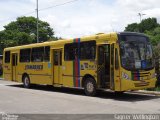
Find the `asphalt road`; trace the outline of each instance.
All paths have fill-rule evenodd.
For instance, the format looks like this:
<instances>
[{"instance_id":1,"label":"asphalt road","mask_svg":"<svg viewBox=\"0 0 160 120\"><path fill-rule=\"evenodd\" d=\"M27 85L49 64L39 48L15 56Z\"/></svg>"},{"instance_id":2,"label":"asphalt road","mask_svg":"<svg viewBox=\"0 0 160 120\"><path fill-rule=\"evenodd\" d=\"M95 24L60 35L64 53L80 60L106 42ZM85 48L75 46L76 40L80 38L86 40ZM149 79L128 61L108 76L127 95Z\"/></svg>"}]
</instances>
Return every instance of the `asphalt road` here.
<instances>
[{"instance_id":1,"label":"asphalt road","mask_svg":"<svg viewBox=\"0 0 160 120\"><path fill-rule=\"evenodd\" d=\"M91 97L85 96L83 90L74 89L62 88L55 88L44 86L34 86L30 89L27 89L23 88L22 84L17 83L13 82L0 80L0 113L21 114L124 114L122 113L129 114L160 114L160 96L130 93L126 93L121 96L116 96L114 93L110 92L99 92L97 96L95 97Z\"/></svg>"}]
</instances>

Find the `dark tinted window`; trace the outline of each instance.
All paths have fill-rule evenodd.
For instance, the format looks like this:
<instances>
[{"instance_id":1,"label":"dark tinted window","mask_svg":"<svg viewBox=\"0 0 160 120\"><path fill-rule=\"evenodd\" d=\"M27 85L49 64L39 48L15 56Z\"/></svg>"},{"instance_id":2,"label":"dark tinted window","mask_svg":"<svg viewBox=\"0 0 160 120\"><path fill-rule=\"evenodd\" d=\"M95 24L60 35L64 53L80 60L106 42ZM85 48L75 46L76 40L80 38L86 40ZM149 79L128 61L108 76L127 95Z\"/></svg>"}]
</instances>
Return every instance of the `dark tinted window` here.
<instances>
[{"instance_id":1,"label":"dark tinted window","mask_svg":"<svg viewBox=\"0 0 160 120\"><path fill-rule=\"evenodd\" d=\"M82 60L95 59L96 47L96 42L94 41L90 41L88 42L82 42L80 45L80 59Z\"/></svg>"},{"instance_id":2,"label":"dark tinted window","mask_svg":"<svg viewBox=\"0 0 160 120\"><path fill-rule=\"evenodd\" d=\"M5 54L5 63L10 63L10 51L6 51Z\"/></svg>"},{"instance_id":3,"label":"dark tinted window","mask_svg":"<svg viewBox=\"0 0 160 120\"><path fill-rule=\"evenodd\" d=\"M50 61L50 48L51 47L47 46L45 48L44 61L46 62Z\"/></svg>"},{"instance_id":4,"label":"dark tinted window","mask_svg":"<svg viewBox=\"0 0 160 120\"><path fill-rule=\"evenodd\" d=\"M20 62L30 62L31 53L31 49L24 49L20 50Z\"/></svg>"},{"instance_id":5,"label":"dark tinted window","mask_svg":"<svg viewBox=\"0 0 160 120\"><path fill-rule=\"evenodd\" d=\"M81 42L80 44L76 43L66 44L65 47L65 55L64 59L67 60L74 60L76 56L80 59L82 60L95 59L96 51L96 42L94 41L89 41L87 42Z\"/></svg>"},{"instance_id":6,"label":"dark tinted window","mask_svg":"<svg viewBox=\"0 0 160 120\"><path fill-rule=\"evenodd\" d=\"M54 51L54 65L62 65L62 51Z\"/></svg>"},{"instance_id":7,"label":"dark tinted window","mask_svg":"<svg viewBox=\"0 0 160 120\"><path fill-rule=\"evenodd\" d=\"M75 59L75 55L79 53L77 53L78 51L78 44L76 43L72 43L70 44L66 44L65 47L65 55L64 59L67 60L74 60Z\"/></svg>"},{"instance_id":8,"label":"dark tinted window","mask_svg":"<svg viewBox=\"0 0 160 120\"><path fill-rule=\"evenodd\" d=\"M37 48L33 48L32 51L32 62L42 62L43 61L44 53L44 47L39 47Z\"/></svg>"}]
</instances>

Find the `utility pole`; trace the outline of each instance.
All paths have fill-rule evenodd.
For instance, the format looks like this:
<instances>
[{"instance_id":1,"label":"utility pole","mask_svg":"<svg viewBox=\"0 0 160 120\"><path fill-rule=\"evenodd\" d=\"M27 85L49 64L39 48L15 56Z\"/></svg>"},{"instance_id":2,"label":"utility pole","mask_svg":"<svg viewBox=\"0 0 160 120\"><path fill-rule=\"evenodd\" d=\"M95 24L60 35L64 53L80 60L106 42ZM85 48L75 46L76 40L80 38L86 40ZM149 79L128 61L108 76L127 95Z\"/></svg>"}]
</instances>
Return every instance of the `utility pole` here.
<instances>
[{"instance_id":1,"label":"utility pole","mask_svg":"<svg viewBox=\"0 0 160 120\"><path fill-rule=\"evenodd\" d=\"M142 20L142 16L146 15L147 14L138 13L138 15L140 18L140 24Z\"/></svg>"},{"instance_id":2,"label":"utility pole","mask_svg":"<svg viewBox=\"0 0 160 120\"><path fill-rule=\"evenodd\" d=\"M39 22L38 24L39 19L38 12L38 0L37 1L37 10L36 8L37 16L37 43L39 43L39 24L38 26Z\"/></svg>"}]
</instances>

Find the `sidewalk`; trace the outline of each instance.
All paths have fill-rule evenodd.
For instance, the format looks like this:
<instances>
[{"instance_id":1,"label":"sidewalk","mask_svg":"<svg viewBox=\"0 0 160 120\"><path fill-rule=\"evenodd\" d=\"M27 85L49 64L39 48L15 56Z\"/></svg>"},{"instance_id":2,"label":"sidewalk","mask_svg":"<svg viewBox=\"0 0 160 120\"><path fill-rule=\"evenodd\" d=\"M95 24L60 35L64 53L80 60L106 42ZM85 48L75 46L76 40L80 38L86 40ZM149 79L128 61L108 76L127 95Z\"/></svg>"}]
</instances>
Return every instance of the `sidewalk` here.
<instances>
[{"instance_id":1,"label":"sidewalk","mask_svg":"<svg viewBox=\"0 0 160 120\"><path fill-rule=\"evenodd\" d=\"M139 91L134 91L132 92L136 93L149 94L156 95L160 96L160 90L159 92L157 91L153 91L141 90L137 90Z\"/></svg>"}]
</instances>

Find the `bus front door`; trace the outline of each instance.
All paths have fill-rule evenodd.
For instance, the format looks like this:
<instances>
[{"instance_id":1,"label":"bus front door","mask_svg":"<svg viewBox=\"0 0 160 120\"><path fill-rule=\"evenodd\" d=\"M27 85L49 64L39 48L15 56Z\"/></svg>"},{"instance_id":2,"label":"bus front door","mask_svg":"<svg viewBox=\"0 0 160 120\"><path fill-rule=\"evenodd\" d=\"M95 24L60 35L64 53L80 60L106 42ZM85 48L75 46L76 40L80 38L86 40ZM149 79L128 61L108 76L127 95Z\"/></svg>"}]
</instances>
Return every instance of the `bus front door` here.
<instances>
[{"instance_id":1,"label":"bus front door","mask_svg":"<svg viewBox=\"0 0 160 120\"><path fill-rule=\"evenodd\" d=\"M17 59L18 61L17 57L18 59L17 55L18 57L17 53L13 53L12 56L12 81L16 81L17 79L17 71L18 73L17 68Z\"/></svg>"},{"instance_id":2,"label":"bus front door","mask_svg":"<svg viewBox=\"0 0 160 120\"><path fill-rule=\"evenodd\" d=\"M110 51L111 55L111 67L110 65L111 74L110 72L111 80L110 87L111 85L110 89L116 91L121 91L121 87L120 74L119 63L120 65L119 60L119 56L118 47L117 49L115 44L112 44L111 47L111 53Z\"/></svg>"},{"instance_id":3,"label":"bus front door","mask_svg":"<svg viewBox=\"0 0 160 120\"><path fill-rule=\"evenodd\" d=\"M53 64L54 62L53 67L53 74L54 78L53 76L54 81L53 79L53 84L60 84L58 85L62 84L62 50L61 49L59 50L54 50L53 53Z\"/></svg>"},{"instance_id":4,"label":"bus front door","mask_svg":"<svg viewBox=\"0 0 160 120\"><path fill-rule=\"evenodd\" d=\"M97 75L100 87L101 88L105 88L109 89L110 87L110 55L111 57L110 52L110 44L106 45L102 45L98 46L98 67L97 69L98 75Z\"/></svg>"}]
</instances>

